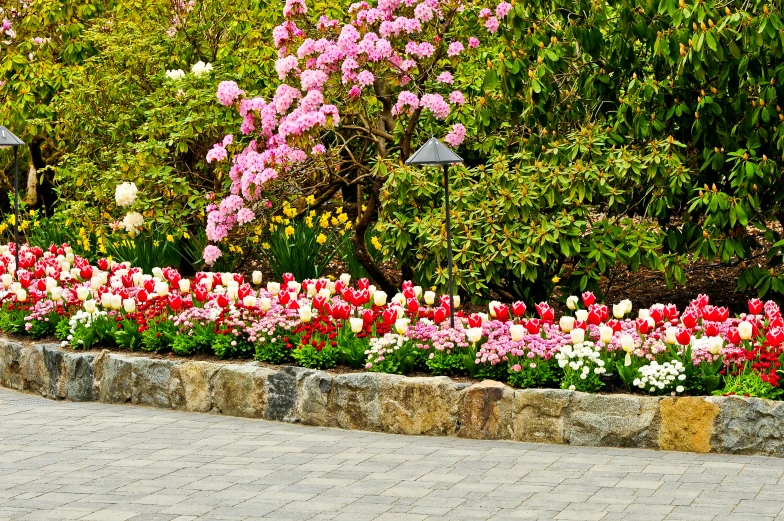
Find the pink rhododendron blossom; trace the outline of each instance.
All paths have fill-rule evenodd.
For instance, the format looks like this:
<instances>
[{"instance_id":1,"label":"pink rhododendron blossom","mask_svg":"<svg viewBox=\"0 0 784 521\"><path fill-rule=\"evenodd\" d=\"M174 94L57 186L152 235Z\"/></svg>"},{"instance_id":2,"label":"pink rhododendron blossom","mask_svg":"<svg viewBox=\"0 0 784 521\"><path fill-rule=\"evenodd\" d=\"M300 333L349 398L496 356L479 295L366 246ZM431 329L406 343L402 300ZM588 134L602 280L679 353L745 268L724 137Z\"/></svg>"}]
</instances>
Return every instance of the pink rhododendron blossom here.
<instances>
[{"instance_id":1,"label":"pink rhododendron blossom","mask_svg":"<svg viewBox=\"0 0 784 521\"><path fill-rule=\"evenodd\" d=\"M480 44L480 42L478 38L472 36L468 39L468 43L470 48L478 48Z\"/></svg>"},{"instance_id":2,"label":"pink rhododendron blossom","mask_svg":"<svg viewBox=\"0 0 784 521\"><path fill-rule=\"evenodd\" d=\"M217 91L217 98L220 103L225 106L232 106L238 97L244 94L244 91L238 87L237 83L233 81L224 81L219 84Z\"/></svg>"},{"instance_id":3,"label":"pink rhododendron blossom","mask_svg":"<svg viewBox=\"0 0 784 521\"><path fill-rule=\"evenodd\" d=\"M420 107L420 101L416 94L409 91L401 91L398 96L398 100L393 109L394 114L406 113L410 115L415 110Z\"/></svg>"},{"instance_id":4,"label":"pink rhododendron blossom","mask_svg":"<svg viewBox=\"0 0 784 521\"><path fill-rule=\"evenodd\" d=\"M480 10L479 15L478 13L479 18L484 19L488 18L492 16L492 12L489 8L484 8Z\"/></svg>"},{"instance_id":5,"label":"pink rhododendron blossom","mask_svg":"<svg viewBox=\"0 0 784 521\"><path fill-rule=\"evenodd\" d=\"M215 144L211 150L207 153L206 158L207 163L210 163L214 161L221 162L227 158L227 152L222 144Z\"/></svg>"},{"instance_id":6,"label":"pink rhododendron blossom","mask_svg":"<svg viewBox=\"0 0 784 521\"><path fill-rule=\"evenodd\" d=\"M448 48L447 52L448 56L453 57L457 56L464 51L464 47L462 43L458 41L451 43Z\"/></svg>"},{"instance_id":7,"label":"pink rhododendron blossom","mask_svg":"<svg viewBox=\"0 0 784 521\"><path fill-rule=\"evenodd\" d=\"M237 220L239 224L246 224L251 222L255 219L255 215L253 211L247 208L241 208L237 213Z\"/></svg>"},{"instance_id":8,"label":"pink rhododendron blossom","mask_svg":"<svg viewBox=\"0 0 784 521\"><path fill-rule=\"evenodd\" d=\"M313 147L312 152L315 155L322 155L324 154L326 150L324 145L322 144L318 144Z\"/></svg>"},{"instance_id":9,"label":"pink rhododendron blossom","mask_svg":"<svg viewBox=\"0 0 784 521\"><path fill-rule=\"evenodd\" d=\"M458 91L454 91L450 93L449 98L450 102L456 105L462 105L466 103L465 97L464 96L462 92Z\"/></svg>"},{"instance_id":10,"label":"pink rhododendron blossom","mask_svg":"<svg viewBox=\"0 0 784 521\"><path fill-rule=\"evenodd\" d=\"M276 61L275 68L278 73L279 79L283 80L290 72L297 69L298 65L298 59L294 55L289 55L288 57L281 58Z\"/></svg>"},{"instance_id":11,"label":"pink rhododendron blossom","mask_svg":"<svg viewBox=\"0 0 784 521\"><path fill-rule=\"evenodd\" d=\"M432 94L426 94L421 97L420 102L421 106L431 111L436 119L446 119L450 112L450 108L449 106L440 94L430 93Z\"/></svg>"},{"instance_id":12,"label":"pink rhododendron blossom","mask_svg":"<svg viewBox=\"0 0 784 521\"><path fill-rule=\"evenodd\" d=\"M370 71L364 70L358 74L357 79L358 82L362 87L372 85L375 78L373 74Z\"/></svg>"},{"instance_id":13,"label":"pink rhododendron blossom","mask_svg":"<svg viewBox=\"0 0 784 521\"><path fill-rule=\"evenodd\" d=\"M305 4L305 0L287 0L285 5L283 11L284 16L288 18L294 15L300 14L304 14L307 12L307 8Z\"/></svg>"},{"instance_id":14,"label":"pink rhododendron blossom","mask_svg":"<svg viewBox=\"0 0 784 521\"><path fill-rule=\"evenodd\" d=\"M349 99L354 99L358 98L361 94L361 89L358 85L354 85L349 91L348 95Z\"/></svg>"},{"instance_id":15,"label":"pink rhododendron blossom","mask_svg":"<svg viewBox=\"0 0 784 521\"><path fill-rule=\"evenodd\" d=\"M453 147L457 147L461 145L465 138L466 134L466 130L463 125L458 123L454 125L450 133L446 135L444 139L448 143Z\"/></svg>"},{"instance_id":16,"label":"pink rhododendron blossom","mask_svg":"<svg viewBox=\"0 0 784 521\"><path fill-rule=\"evenodd\" d=\"M223 147L229 146L229 145L233 144L234 139L232 134L227 134L224 138L222 142Z\"/></svg>"},{"instance_id":17,"label":"pink rhododendron blossom","mask_svg":"<svg viewBox=\"0 0 784 521\"><path fill-rule=\"evenodd\" d=\"M492 16L493 17L488 18L486 22L485 23L485 27L489 32L494 34L496 33L498 29L500 24L498 19L496 17Z\"/></svg>"},{"instance_id":18,"label":"pink rhododendron blossom","mask_svg":"<svg viewBox=\"0 0 784 521\"><path fill-rule=\"evenodd\" d=\"M214 264L222 254L219 248L213 245L209 245L204 248L203 256L205 263L210 266L214 265Z\"/></svg>"},{"instance_id":19,"label":"pink rhododendron blossom","mask_svg":"<svg viewBox=\"0 0 784 521\"><path fill-rule=\"evenodd\" d=\"M438 83L452 84L454 81L453 75L449 72L447 71L443 71L437 78Z\"/></svg>"},{"instance_id":20,"label":"pink rhododendron blossom","mask_svg":"<svg viewBox=\"0 0 784 521\"><path fill-rule=\"evenodd\" d=\"M496 17L500 19L505 18L507 14L511 11L512 5L506 1L502 1L497 5L496 10Z\"/></svg>"},{"instance_id":21,"label":"pink rhododendron blossom","mask_svg":"<svg viewBox=\"0 0 784 521\"><path fill-rule=\"evenodd\" d=\"M433 10L430 6L425 3L421 3L415 8L414 13L416 19L422 22L426 22L430 21L433 17Z\"/></svg>"}]
</instances>

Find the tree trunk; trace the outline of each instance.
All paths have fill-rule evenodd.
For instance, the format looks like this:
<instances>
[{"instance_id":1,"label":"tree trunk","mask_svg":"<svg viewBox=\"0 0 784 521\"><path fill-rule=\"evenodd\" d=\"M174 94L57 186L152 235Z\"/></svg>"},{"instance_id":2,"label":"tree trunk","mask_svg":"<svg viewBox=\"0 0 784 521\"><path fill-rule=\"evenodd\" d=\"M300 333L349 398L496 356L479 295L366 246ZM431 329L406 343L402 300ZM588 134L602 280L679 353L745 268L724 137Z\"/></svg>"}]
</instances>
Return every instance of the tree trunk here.
<instances>
[{"instance_id":1,"label":"tree trunk","mask_svg":"<svg viewBox=\"0 0 784 521\"><path fill-rule=\"evenodd\" d=\"M26 194L24 200L29 207L34 207L38 201L38 182L37 171L33 163L31 161L29 164L27 179L27 185Z\"/></svg>"},{"instance_id":2,"label":"tree trunk","mask_svg":"<svg viewBox=\"0 0 784 521\"><path fill-rule=\"evenodd\" d=\"M354 248L354 254L356 258L371 277L382 290L391 295L395 293L396 289L394 284L381 270L376 264L370 255L367 248L365 240L365 235L377 206L378 198L378 193L385 180L379 176L374 181L373 189L370 191L365 210L361 212L361 206L358 205L360 213L360 218L355 228L355 234L352 240Z\"/></svg>"}]
</instances>

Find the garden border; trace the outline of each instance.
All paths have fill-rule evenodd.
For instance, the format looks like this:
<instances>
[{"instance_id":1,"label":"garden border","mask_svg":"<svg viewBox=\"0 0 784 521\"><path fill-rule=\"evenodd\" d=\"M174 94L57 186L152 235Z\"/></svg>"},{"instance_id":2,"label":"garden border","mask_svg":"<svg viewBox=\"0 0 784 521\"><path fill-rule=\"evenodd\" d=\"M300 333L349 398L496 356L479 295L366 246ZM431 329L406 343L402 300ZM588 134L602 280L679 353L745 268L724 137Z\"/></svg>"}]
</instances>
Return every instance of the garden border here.
<instances>
[{"instance_id":1,"label":"garden border","mask_svg":"<svg viewBox=\"0 0 784 521\"><path fill-rule=\"evenodd\" d=\"M0 385L15 390L39 393L46 398L133 404L321 426L415 435L430 435L545 443L778 456L784 458L784 402L740 397L655 397L636 395L604 395L554 389L513 389L505 384L489 380L473 384L456 382L446 377L409 377L377 373L334 374L292 366L270 369L251 362L244 364L224 364L219 362L175 361L132 356L106 350L96 354L65 350L56 344L24 344L0 337Z\"/></svg>"}]
</instances>

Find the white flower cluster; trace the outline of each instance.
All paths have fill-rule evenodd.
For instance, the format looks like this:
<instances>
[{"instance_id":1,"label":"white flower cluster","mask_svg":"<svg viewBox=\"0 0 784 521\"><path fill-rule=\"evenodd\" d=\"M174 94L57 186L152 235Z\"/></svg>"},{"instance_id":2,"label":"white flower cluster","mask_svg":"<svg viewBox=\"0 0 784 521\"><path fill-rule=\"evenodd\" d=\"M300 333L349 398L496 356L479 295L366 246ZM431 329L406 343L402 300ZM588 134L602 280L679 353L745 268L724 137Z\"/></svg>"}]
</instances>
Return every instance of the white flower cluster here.
<instances>
[{"instance_id":1,"label":"white flower cluster","mask_svg":"<svg viewBox=\"0 0 784 521\"><path fill-rule=\"evenodd\" d=\"M583 342L572 345L564 345L555 356L558 363L559 367L563 369L568 368L575 371L579 371L580 375L580 379L586 379L591 372L597 375L606 374L605 363L600 356L600 348L596 346L593 342Z\"/></svg>"},{"instance_id":2,"label":"white flower cluster","mask_svg":"<svg viewBox=\"0 0 784 521\"><path fill-rule=\"evenodd\" d=\"M383 337L371 338L370 341L370 349L366 350L365 353L369 357L365 368L370 369L374 363L378 363L385 360L385 356L392 353L400 348L403 344L405 340L405 337L392 333L386 333Z\"/></svg>"},{"instance_id":3,"label":"white flower cluster","mask_svg":"<svg viewBox=\"0 0 784 521\"><path fill-rule=\"evenodd\" d=\"M144 220L142 215L138 212L133 211L127 213L123 219L120 226L133 236L137 233L139 228L143 225Z\"/></svg>"},{"instance_id":4,"label":"white flower cluster","mask_svg":"<svg viewBox=\"0 0 784 521\"><path fill-rule=\"evenodd\" d=\"M684 392L684 387L680 383L686 379L685 370L683 365L680 361L675 360L661 364L655 360L639 369L641 377L634 380L633 385L641 389L647 389L651 393L671 388L675 385L675 392L680 393Z\"/></svg>"},{"instance_id":5,"label":"white flower cluster","mask_svg":"<svg viewBox=\"0 0 784 521\"><path fill-rule=\"evenodd\" d=\"M108 316L106 311L95 311L91 312L84 310L79 310L73 315L69 321L70 329L70 334L65 341L61 342L63 346L67 346L73 340L73 336L76 332L78 326L83 325L89 329L96 318ZM83 340L79 340L78 343L82 344Z\"/></svg>"},{"instance_id":6,"label":"white flower cluster","mask_svg":"<svg viewBox=\"0 0 784 521\"><path fill-rule=\"evenodd\" d=\"M210 63L206 63L202 61L199 61L191 67L191 71L197 78L210 73L214 67Z\"/></svg>"},{"instance_id":7,"label":"white flower cluster","mask_svg":"<svg viewBox=\"0 0 784 521\"><path fill-rule=\"evenodd\" d=\"M134 182L126 182L118 185L115 192L115 200L117 205L121 207L127 207L132 205L136 200L138 190Z\"/></svg>"},{"instance_id":8,"label":"white flower cluster","mask_svg":"<svg viewBox=\"0 0 784 521\"><path fill-rule=\"evenodd\" d=\"M185 76L185 72L181 69L176 69L172 70L167 70L165 74L166 77L171 80L176 81L184 77Z\"/></svg>"},{"instance_id":9,"label":"white flower cluster","mask_svg":"<svg viewBox=\"0 0 784 521\"><path fill-rule=\"evenodd\" d=\"M720 336L710 337L704 336L700 338L692 338L692 353L702 352L706 352L712 355L716 355L719 354L724 345L724 341Z\"/></svg>"}]
</instances>

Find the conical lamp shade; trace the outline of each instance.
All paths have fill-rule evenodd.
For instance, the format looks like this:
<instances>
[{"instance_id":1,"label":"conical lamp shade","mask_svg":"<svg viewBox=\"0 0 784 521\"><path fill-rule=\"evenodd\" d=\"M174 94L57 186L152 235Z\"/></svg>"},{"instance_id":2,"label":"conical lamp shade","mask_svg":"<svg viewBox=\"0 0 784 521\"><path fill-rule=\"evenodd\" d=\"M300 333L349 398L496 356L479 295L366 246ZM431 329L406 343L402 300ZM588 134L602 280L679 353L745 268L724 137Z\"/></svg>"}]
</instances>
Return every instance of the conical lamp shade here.
<instances>
[{"instance_id":1,"label":"conical lamp shade","mask_svg":"<svg viewBox=\"0 0 784 521\"><path fill-rule=\"evenodd\" d=\"M440 141L433 136L420 148L406 160L405 164L409 165L430 166L435 166L448 165L458 163L462 163L463 159L446 146Z\"/></svg>"}]
</instances>

